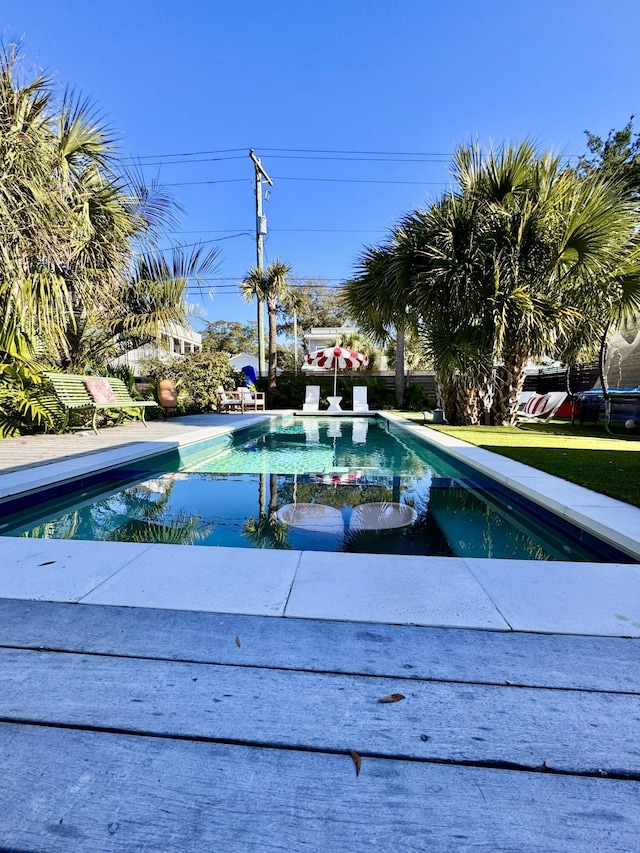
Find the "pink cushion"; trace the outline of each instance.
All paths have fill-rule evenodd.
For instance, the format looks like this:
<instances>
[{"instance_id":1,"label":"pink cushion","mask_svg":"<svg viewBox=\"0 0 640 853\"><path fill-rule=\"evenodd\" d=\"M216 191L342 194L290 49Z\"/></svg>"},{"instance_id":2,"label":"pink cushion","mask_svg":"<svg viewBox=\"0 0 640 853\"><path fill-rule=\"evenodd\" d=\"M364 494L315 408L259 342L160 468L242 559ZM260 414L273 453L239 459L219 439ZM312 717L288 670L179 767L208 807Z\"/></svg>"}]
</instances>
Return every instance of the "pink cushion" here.
<instances>
[{"instance_id":1,"label":"pink cushion","mask_svg":"<svg viewBox=\"0 0 640 853\"><path fill-rule=\"evenodd\" d=\"M85 385L89 394L95 403L116 403L116 397L112 387L106 379L89 379L85 381Z\"/></svg>"}]
</instances>

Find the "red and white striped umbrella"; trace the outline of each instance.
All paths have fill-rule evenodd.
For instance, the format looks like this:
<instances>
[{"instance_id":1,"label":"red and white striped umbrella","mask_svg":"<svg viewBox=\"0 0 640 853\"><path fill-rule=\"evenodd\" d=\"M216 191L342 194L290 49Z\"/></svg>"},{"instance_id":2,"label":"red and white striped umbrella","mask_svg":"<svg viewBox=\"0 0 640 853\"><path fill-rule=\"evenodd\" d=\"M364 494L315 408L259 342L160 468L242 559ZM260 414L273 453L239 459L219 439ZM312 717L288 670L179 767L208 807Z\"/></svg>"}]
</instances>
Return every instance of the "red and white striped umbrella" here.
<instances>
[{"instance_id":1,"label":"red and white striped umbrella","mask_svg":"<svg viewBox=\"0 0 640 853\"><path fill-rule=\"evenodd\" d=\"M336 346L319 350L312 354L306 355L306 362L311 365L323 368L334 370L334 397L336 396L337 380L337 370L346 368L353 369L364 367L368 364L369 358L366 354Z\"/></svg>"}]
</instances>

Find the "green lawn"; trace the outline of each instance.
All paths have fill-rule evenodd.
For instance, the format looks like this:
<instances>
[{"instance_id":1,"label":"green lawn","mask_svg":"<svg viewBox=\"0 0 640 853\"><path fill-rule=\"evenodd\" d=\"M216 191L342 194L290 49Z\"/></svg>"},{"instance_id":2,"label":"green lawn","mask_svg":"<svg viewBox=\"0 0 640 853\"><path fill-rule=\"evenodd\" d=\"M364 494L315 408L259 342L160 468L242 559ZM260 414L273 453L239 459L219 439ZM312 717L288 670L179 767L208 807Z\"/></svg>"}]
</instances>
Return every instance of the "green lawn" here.
<instances>
[{"instance_id":1,"label":"green lawn","mask_svg":"<svg viewBox=\"0 0 640 853\"><path fill-rule=\"evenodd\" d=\"M519 428L481 426L473 427L435 426L431 428L544 471L598 492L640 507L640 436L634 436L615 438L607 434L603 427L573 427L569 422L557 421L547 425L529 423ZM397 412L404 417L422 423L422 413Z\"/></svg>"}]
</instances>

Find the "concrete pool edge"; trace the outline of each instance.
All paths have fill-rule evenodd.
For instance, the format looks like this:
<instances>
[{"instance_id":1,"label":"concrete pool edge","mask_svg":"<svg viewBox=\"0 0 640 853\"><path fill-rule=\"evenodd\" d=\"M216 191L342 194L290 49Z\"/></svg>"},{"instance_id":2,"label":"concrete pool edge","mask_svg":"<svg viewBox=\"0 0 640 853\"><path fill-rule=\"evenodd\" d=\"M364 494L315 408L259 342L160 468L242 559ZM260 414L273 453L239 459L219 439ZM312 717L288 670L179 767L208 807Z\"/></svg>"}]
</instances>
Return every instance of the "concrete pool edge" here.
<instances>
[{"instance_id":1,"label":"concrete pool edge","mask_svg":"<svg viewBox=\"0 0 640 853\"><path fill-rule=\"evenodd\" d=\"M572 563L359 554L301 551L262 551L232 548L195 548L187 546L16 538L7 537L3 543L3 562L0 571L0 598L289 618L498 631L640 638L640 566L627 564Z\"/></svg>"},{"instance_id":2,"label":"concrete pool edge","mask_svg":"<svg viewBox=\"0 0 640 853\"><path fill-rule=\"evenodd\" d=\"M546 562L344 554L316 552L266 552L237 549L189 549L179 546L15 538L5 537L0 575L0 597L104 604L362 622L627 637L640 637L640 566L620 564ZM490 474L512 487L510 480L533 492L533 481L554 482L556 504L562 497L555 485L576 486L483 450L484 458L464 451L479 449L429 430L429 438L446 438L446 451L473 467L492 465ZM78 456L74 463L93 471L165 451L166 447L143 439L125 446ZM235 420L222 426L209 423L186 435L178 429L166 442L171 447L194 443L272 418L293 414L288 411ZM566 506L567 519L572 511L582 517L604 505L632 510L635 519L640 519L640 510L580 488L581 501ZM67 478L79 475L69 472L70 460L34 465L25 489L24 470L20 472L24 493L46 476L54 483L62 465ZM425 430L389 413L379 414L424 441ZM6 478L15 474L0 475L0 491ZM509 463L500 472L500 462Z\"/></svg>"}]
</instances>

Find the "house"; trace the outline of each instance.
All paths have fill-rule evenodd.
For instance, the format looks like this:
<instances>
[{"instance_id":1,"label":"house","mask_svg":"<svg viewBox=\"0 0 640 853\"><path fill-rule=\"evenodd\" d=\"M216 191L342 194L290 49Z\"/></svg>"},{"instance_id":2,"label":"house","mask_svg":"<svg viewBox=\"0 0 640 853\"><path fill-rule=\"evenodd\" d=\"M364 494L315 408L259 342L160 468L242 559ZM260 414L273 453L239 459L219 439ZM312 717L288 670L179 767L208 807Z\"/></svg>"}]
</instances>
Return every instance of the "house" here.
<instances>
[{"instance_id":1,"label":"house","mask_svg":"<svg viewBox=\"0 0 640 853\"><path fill-rule=\"evenodd\" d=\"M302 335L307 345L307 353L312 354L318 350L333 346L337 343L340 344L342 340L358 335L358 330L354 327L350 325L343 325L339 327L313 327L309 333Z\"/></svg>"},{"instance_id":2,"label":"house","mask_svg":"<svg viewBox=\"0 0 640 853\"><path fill-rule=\"evenodd\" d=\"M246 366L252 367L257 377L259 373L259 360L257 355L249 354L245 352L242 352L229 357L229 361L235 371L241 371Z\"/></svg>"},{"instance_id":3,"label":"house","mask_svg":"<svg viewBox=\"0 0 640 853\"><path fill-rule=\"evenodd\" d=\"M303 335L307 346L307 351L311 356L318 350L334 346L338 343L339 346L344 342L361 334L357 328L351 325L345 324L339 327L316 327L312 328L310 333ZM314 372L323 373L325 369L304 363L301 369L306 372ZM379 371L387 371L387 366L386 359L383 354L379 359Z\"/></svg>"},{"instance_id":4,"label":"house","mask_svg":"<svg viewBox=\"0 0 640 853\"><path fill-rule=\"evenodd\" d=\"M136 377L143 375L143 362L150 358L159 358L166 361L190 353L202 351L202 338L201 334L174 323L161 327L158 342L145 344L115 359L110 363L114 366L127 366Z\"/></svg>"},{"instance_id":5,"label":"house","mask_svg":"<svg viewBox=\"0 0 640 853\"><path fill-rule=\"evenodd\" d=\"M232 365L233 369L240 372L246 366L252 367L256 376L259 376L259 363L258 356L244 352L229 357L230 364ZM276 370L277 375L279 375L283 372L281 368L277 367Z\"/></svg>"}]
</instances>

